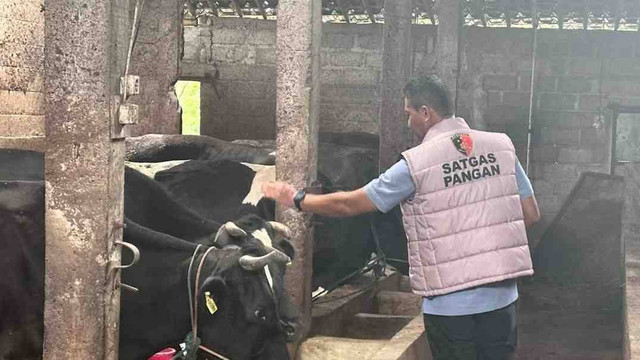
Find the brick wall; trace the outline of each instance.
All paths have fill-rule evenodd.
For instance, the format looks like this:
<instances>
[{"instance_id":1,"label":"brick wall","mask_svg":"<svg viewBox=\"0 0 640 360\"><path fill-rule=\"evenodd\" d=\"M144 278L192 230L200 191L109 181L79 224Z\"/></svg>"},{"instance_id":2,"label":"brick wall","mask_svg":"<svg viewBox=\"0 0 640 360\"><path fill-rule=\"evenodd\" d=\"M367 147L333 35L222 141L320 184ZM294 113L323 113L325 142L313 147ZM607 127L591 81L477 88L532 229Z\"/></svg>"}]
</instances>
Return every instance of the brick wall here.
<instances>
[{"instance_id":1,"label":"brick wall","mask_svg":"<svg viewBox=\"0 0 640 360\"><path fill-rule=\"evenodd\" d=\"M533 126L530 174L545 219L552 219L582 171L608 172L610 139L607 104L614 99L625 105L640 105L640 39L636 33L558 30L543 30L539 32L533 102ZM214 63L219 71L216 90L202 91L202 133L224 138L273 138L275 134L275 23L243 19L215 19L211 24L185 29L185 56L182 68L183 75L205 78L206 73L215 76ZM470 121L473 127L508 133L514 142L521 161L525 166L531 80L533 33L529 29L465 28L461 34L460 72L458 83L457 113ZM378 133L377 113L382 49L382 26L325 24L322 50L321 131L360 131ZM414 51L414 74L434 73L434 58L435 28L430 26L413 26ZM600 117L605 124L598 129L593 126Z\"/></svg>"},{"instance_id":2,"label":"brick wall","mask_svg":"<svg viewBox=\"0 0 640 360\"><path fill-rule=\"evenodd\" d=\"M275 138L275 79L276 73L275 22L245 19L207 19L201 26L185 28L185 48L181 71L181 77L199 79L205 81L219 75L213 86L209 81L201 84L201 133L225 139L248 138ZM382 24L372 25L323 24L320 124L321 132L343 132L358 131L372 133L378 133L379 89L382 61ZM413 36L417 52L413 60L417 72L432 72L433 61L428 55L434 50L435 27L427 26L415 27Z\"/></svg>"},{"instance_id":3,"label":"brick wall","mask_svg":"<svg viewBox=\"0 0 640 360\"><path fill-rule=\"evenodd\" d=\"M560 207L582 171L608 172L610 161L610 139L607 104L614 100L626 105L640 105L640 40L635 33L628 33L543 30L539 32L534 90L533 126L530 173L544 219L550 220ZM472 120L476 127L507 132L514 140L521 162L525 164L532 61L532 30L479 29L466 29L463 35L459 87L458 113ZM602 128L593 127L599 118L603 121Z\"/></svg>"},{"instance_id":4,"label":"brick wall","mask_svg":"<svg viewBox=\"0 0 640 360\"><path fill-rule=\"evenodd\" d=\"M220 71L215 85L203 83L201 87L201 133L226 139L245 138L275 138L275 79L276 73L275 22L244 19L214 19L197 27L185 27L185 50L181 71L182 77L206 79L215 76L215 70ZM377 133L378 94L382 59L382 25L370 26L323 24L320 123L321 131L359 131Z\"/></svg>"},{"instance_id":5,"label":"brick wall","mask_svg":"<svg viewBox=\"0 0 640 360\"><path fill-rule=\"evenodd\" d=\"M44 43L44 16L41 10L42 0L6 0L0 8L0 63L0 148L44 149L44 100L43 79Z\"/></svg>"}]
</instances>

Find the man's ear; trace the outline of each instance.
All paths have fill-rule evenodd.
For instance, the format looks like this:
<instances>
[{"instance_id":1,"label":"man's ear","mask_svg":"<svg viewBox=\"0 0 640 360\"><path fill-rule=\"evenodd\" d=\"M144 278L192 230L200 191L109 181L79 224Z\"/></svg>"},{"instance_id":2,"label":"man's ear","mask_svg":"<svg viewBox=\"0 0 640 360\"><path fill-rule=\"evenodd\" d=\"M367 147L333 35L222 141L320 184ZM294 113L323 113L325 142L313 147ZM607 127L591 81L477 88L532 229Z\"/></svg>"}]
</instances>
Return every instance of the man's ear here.
<instances>
[{"instance_id":1,"label":"man's ear","mask_svg":"<svg viewBox=\"0 0 640 360\"><path fill-rule=\"evenodd\" d=\"M422 105L419 110L420 112L423 116L427 116L431 115L429 111L430 111L430 108L425 105Z\"/></svg>"}]
</instances>

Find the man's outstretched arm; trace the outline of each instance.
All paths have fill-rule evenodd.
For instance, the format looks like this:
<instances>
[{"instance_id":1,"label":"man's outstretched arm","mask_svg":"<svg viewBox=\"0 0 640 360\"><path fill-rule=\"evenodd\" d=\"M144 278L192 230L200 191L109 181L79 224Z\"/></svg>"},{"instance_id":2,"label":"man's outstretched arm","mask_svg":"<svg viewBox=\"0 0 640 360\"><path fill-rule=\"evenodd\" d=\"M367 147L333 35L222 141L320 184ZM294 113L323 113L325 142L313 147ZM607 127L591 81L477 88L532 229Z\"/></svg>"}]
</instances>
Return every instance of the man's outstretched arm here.
<instances>
[{"instance_id":1,"label":"man's outstretched arm","mask_svg":"<svg viewBox=\"0 0 640 360\"><path fill-rule=\"evenodd\" d=\"M344 192L338 192L320 195L312 194L308 194L300 204L303 211L324 216L333 217L346 217L353 216L377 210L377 208L369 198L363 188L352 191ZM270 182L262 185L262 191L265 196L273 199L278 203L287 207L294 207L293 199L297 192L295 188L289 184L282 182Z\"/></svg>"}]
</instances>

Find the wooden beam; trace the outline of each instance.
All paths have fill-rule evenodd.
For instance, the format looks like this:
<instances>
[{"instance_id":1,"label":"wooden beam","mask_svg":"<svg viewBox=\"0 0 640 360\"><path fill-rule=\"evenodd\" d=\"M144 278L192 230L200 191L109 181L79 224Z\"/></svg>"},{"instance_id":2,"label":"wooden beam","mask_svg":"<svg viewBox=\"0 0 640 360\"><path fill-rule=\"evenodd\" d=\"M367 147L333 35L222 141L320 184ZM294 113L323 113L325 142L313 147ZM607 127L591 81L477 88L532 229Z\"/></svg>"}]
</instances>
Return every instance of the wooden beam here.
<instances>
[{"instance_id":1,"label":"wooden beam","mask_svg":"<svg viewBox=\"0 0 640 360\"><path fill-rule=\"evenodd\" d=\"M370 5L368 1L369 0L361 0L363 8L367 12L372 23L373 24L377 23L376 22L373 9Z\"/></svg>"},{"instance_id":2,"label":"wooden beam","mask_svg":"<svg viewBox=\"0 0 640 360\"><path fill-rule=\"evenodd\" d=\"M256 4L260 11L262 15L264 20L267 20L267 15L262 2L263 1L265 0L255 0Z\"/></svg>"},{"instance_id":3,"label":"wooden beam","mask_svg":"<svg viewBox=\"0 0 640 360\"><path fill-rule=\"evenodd\" d=\"M231 0L232 3L240 18L243 18L243 14L242 13L241 8L238 3L237 0Z\"/></svg>"}]
</instances>

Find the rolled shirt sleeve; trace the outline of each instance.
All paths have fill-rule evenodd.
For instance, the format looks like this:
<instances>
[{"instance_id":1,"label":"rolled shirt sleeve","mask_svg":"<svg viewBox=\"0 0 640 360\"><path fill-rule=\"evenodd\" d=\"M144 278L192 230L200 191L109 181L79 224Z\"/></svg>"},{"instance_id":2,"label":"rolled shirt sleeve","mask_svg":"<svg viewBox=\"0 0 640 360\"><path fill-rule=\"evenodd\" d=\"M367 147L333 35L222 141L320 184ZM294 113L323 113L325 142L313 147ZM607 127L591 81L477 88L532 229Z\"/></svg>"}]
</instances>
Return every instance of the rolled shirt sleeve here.
<instances>
[{"instance_id":1,"label":"rolled shirt sleeve","mask_svg":"<svg viewBox=\"0 0 640 360\"><path fill-rule=\"evenodd\" d=\"M530 181L524 170L521 165L518 159L516 159L516 177L518 190L521 201L522 200L526 199L534 195L534 192Z\"/></svg>"},{"instance_id":2,"label":"rolled shirt sleeve","mask_svg":"<svg viewBox=\"0 0 640 360\"><path fill-rule=\"evenodd\" d=\"M405 159L401 159L385 172L375 179L365 185L364 189L368 197L380 212L386 213L402 202L411 197L415 192L415 185L411 177L408 165Z\"/></svg>"}]
</instances>

